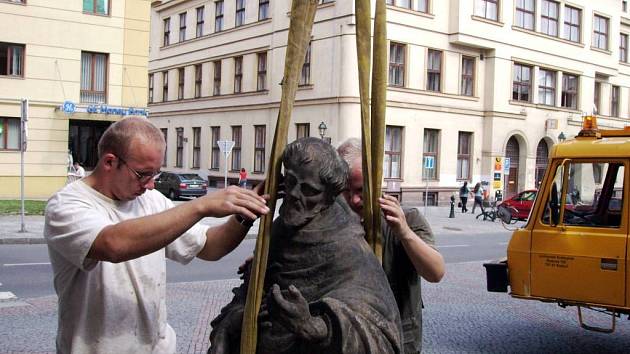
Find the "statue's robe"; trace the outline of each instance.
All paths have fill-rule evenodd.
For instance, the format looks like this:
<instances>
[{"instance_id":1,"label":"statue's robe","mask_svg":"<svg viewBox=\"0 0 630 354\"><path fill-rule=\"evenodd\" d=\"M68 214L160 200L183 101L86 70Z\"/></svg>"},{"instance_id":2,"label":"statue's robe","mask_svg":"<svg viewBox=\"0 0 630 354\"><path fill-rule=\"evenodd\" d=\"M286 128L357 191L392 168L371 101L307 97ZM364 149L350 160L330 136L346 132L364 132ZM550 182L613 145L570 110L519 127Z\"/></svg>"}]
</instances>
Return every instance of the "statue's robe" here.
<instances>
[{"instance_id":1,"label":"statue's robe","mask_svg":"<svg viewBox=\"0 0 630 354\"><path fill-rule=\"evenodd\" d=\"M277 283L283 291L292 285L298 288L307 301L312 316L321 316L328 328L328 338L317 342L308 342L297 337L278 323L272 322L272 328L259 326L262 321L269 321L269 317L259 317L258 354L296 353L300 354L321 353L331 354L402 353L402 331L397 305L382 268L364 239L364 232L358 218L339 204L346 202L340 197L336 202L300 230L293 230L284 225L280 217L274 221L267 269L264 286L265 295L269 293L272 285ZM239 353L240 334L225 337L216 335L229 324L223 322L242 318L247 288L247 283L234 290L235 297L212 322L211 345L222 345L216 340L228 340L229 353ZM263 297L263 310L267 299ZM248 278L247 273L244 278L246 283Z\"/></svg>"}]
</instances>

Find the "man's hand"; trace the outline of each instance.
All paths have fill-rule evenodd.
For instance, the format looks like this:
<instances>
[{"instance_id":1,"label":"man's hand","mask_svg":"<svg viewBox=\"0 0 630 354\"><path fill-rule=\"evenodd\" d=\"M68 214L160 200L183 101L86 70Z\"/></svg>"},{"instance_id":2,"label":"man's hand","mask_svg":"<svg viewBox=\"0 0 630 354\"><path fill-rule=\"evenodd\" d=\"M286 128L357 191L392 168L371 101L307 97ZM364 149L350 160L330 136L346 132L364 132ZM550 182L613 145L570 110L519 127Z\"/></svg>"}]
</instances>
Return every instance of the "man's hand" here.
<instances>
[{"instance_id":1,"label":"man's hand","mask_svg":"<svg viewBox=\"0 0 630 354\"><path fill-rule=\"evenodd\" d=\"M409 228L402 208L396 198L390 195L383 195L383 197L379 198L379 203L382 210L385 216L386 221L392 230L394 235L399 238L401 238L410 235L410 232L413 233Z\"/></svg>"},{"instance_id":2,"label":"man's hand","mask_svg":"<svg viewBox=\"0 0 630 354\"><path fill-rule=\"evenodd\" d=\"M207 216L222 217L234 214L239 214L246 218L253 220L260 215L268 213L269 209L266 205L267 196L259 196L256 191L246 189L235 186L230 187L214 192L194 201L202 204L203 213Z\"/></svg>"},{"instance_id":3,"label":"man's hand","mask_svg":"<svg viewBox=\"0 0 630 354\"><path fill-rule=\"evenodd\" d=\"M328 334L328 329L323 319L319 317L314 317L310 314L309 305L298 289L292 285L289 286L288 291L284 291L286 298L277 284L274 284L268 302L269 307L268 310L269 316L293 333L302 338L308 341L319 341L325 339Z\"/></svg>"}]
</instances>

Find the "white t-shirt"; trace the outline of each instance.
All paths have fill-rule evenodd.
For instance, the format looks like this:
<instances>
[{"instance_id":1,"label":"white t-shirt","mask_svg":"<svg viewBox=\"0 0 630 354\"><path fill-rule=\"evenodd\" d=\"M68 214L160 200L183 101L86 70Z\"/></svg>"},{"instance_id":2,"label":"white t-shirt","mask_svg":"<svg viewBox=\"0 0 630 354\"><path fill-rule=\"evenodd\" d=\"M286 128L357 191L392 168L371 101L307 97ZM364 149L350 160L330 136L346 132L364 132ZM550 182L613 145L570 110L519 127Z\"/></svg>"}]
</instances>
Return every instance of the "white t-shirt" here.
<instances>
[{"instance_id":1,"label":"white t-shirt","mask_svg":"<svg viewBox=\"0 0 630 354\"><path fill-rule=\"evenodd\" d=\"M58 353L174 353L176 346L174 330L167 324L165 295L166 277L165 257L183 264L190 262L205 245L207 227L197 224L165 248L136 259L116 264L87 258L87 254L100 231L105 227L126 220L158 213L173 207L173 203L156 190L148 190L142 195L131 201L122 202L113 200L101 194L80 180L68 185L51 197L47 205L44 231L54 274L54 286L59 299L58 328L56 345Z\"/></svg>"}]
</instances>

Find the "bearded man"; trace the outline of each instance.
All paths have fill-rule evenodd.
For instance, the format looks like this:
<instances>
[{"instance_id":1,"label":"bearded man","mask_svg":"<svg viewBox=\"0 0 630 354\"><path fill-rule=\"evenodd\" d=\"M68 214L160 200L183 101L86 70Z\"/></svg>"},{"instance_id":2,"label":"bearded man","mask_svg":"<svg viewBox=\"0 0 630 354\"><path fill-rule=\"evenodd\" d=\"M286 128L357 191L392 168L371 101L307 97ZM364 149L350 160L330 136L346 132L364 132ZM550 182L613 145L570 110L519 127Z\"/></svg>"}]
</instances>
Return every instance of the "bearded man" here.
<instances>
[{"instance_id":1,"label":"bearded man","mask_svg":"<svg viewBox=\"0 0 630 354\"><path fill-rule=\"evenodd\" d=\"M351 212L344 199L337 196L345 189L348 175L348 167L331 145L318 138L304 138L289 144L283 153L285 195L279 217L273 224L264 289L265 295L259 316L258 353L341 353L347 354L378 353L402 353L401 324L395 300L382 268L364 239L364 232L358 218ZM249 275L246 271L244 285L234 290L235 297L212 322L210 354L239 353L240 333Z\"/></svg>"}]
</instances>

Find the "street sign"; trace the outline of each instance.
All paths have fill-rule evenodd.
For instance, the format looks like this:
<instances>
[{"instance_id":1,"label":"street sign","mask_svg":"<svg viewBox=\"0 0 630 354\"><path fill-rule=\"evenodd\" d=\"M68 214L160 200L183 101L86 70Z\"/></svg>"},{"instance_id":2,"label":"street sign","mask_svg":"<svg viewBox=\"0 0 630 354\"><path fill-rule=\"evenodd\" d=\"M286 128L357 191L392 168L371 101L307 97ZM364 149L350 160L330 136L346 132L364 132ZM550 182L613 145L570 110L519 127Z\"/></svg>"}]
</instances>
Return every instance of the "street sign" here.
<instances>
[{"instance_id":1,"label":"street sign","mask_svg":"<svg viewBox=\"0 0 630 354\"><path fill-rule=\"evenodd\" d=\"M22 99L21 104L21 131L22 129L21 135L22 151L26 151L27 147L28 133L28 124L27 126L28 118L28 108L29 104L27 99Z\"/></svg>"},{"instance_id":2,"label":"street sign","mask_svg":"<svg viewBox=\"0 0 630 354\"><path fill-rule=\"evenodd\" d=\"M501 172L503 168L503 158L501 157L495 157L494 167L494 171L496 171Z\"/></svg>"},{"instance_id":3,"label":"street sign","mask_svg":"<svg viewBox=\"0 0 630 354\"><path fill-rule=\"evenodd\" d=\"M509 175L510 165L510 158L505 157L507 158L504 159L504 175Z\"/></svg>"},{"instance_id":4,"label":"street sign","mask_svg":"<svg viewBox=\"0 0 630 354\"><path fill-rule=\"evenodd\" d=\"M435 167L435 157L433 156L425 156L424 159L424 168L427 169L434 169Z\"/></svg>"},{"instance_id":5,"label":"street sign","mask_svg":"<svg viewBox=\"0 0 630 354\"><path fill-rule=\"evenodd\" d=\"M219 146L221 152L225 154L230 154L235 144L235 142L233 141L217 141L217 145Z\"/></svg>"},{"instance_id":6,"label":"street sign","mask_svg":"<svg viewBox=\"0 0 630 354\"><path fill-rule=\"evenodd\" d=\"M495 172L494 175L494 181L500 181L501 179L501 173L499 172Z\"/></svg>"}]
</instances>

